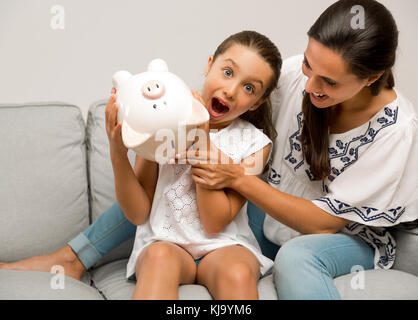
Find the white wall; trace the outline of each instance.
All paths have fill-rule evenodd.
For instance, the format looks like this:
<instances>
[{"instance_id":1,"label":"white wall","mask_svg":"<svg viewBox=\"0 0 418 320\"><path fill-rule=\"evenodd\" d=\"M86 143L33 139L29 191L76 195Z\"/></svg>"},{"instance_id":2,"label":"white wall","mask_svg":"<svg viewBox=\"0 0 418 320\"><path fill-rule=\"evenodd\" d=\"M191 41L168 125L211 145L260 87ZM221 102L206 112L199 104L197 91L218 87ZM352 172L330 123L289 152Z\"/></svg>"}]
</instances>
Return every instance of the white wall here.
<instances>
[{"instance_id":1,"label":"white wall","mask_svg":"<svg viewBox=\"0 0 418 320\"><path fill-rule=\"evenodd\" d=\"M221 41L229 35L244 29L252 29L268 35L278 46L284 58L304 51L307 41L306 32L322 11L335 1L331 0L162 0L113 1L93 0L0 0L0 103L19 103L41 101L62 101L78 105L86 116L89 105L93 102L108 96L111 85L111 77L116 70L125 69L134 73L144 70L149 61L156 57L164 58L172 71L182 77L190 87L199 90L202 86L204 68L209 57ZM400 43L395 74L398 88L418 106L418 91L415 87L418 68L416 61L418 54L418 24L417 20L418 0L381 0L393 13L400 31ZM55 4L64 7L64 29L53 29L50 22L57 16L50 10Z\"/></svg>"}]
</instances>

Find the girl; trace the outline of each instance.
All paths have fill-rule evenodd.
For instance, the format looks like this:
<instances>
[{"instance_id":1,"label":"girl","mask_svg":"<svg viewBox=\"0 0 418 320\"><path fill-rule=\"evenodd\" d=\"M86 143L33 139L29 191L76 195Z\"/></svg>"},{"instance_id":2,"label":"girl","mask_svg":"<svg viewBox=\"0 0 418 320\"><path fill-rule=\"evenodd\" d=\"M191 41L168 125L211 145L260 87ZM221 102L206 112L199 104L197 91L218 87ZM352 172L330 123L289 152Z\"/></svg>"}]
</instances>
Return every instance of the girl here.
<instances>
[{"instance_id":1,"label":"girl","mask_svg":"<svg viewBox=\"0 0 418 320\"><path fill-rule=\"evenodd\" d=\"M177 299L179 285L197 283L206 286L215 299L258 299L257 280L272 267L273 262L262 255L248 222L245 203L246 199L231 190L211 190L194 184L188 164L168 164L160 165L137 156L133 171L127 157L127 151L121 140L121 124L116 123L117 107L113 105L116 97L112 96L106 109L107 127L110 143L112 162L114 168L117 200L126 216L133 224L140 225L137 230L134 247L127 268L127 276L136 275L137 284L133 295L133 299ZM269 154L271 141L268 136L257 130L255 126L268 129L269 134L274 132L271 124L269 94L276 86L281 65L280 55L276 47L265 37L255 32L245 31L231 36L222 43L208 62L201 101L209 109L210 149L218 149L237 163L247 162L254 157L263 159L263 169ZM254 125L240 117L245 115Z\"/></svg>"},{"instance_id":2,"label":"girl","mask_svg":"<svg viewBox=\"0 0 418 320\"><path fill-rule=\"evenodd\" d=\"M403 222L417 221L418 180L415 167L418 162L418 123L415 108L395 87L392 73L398 41L398 31L393 17L384 6L374 0L341 0L329 7L308 31L309 41L304 54L285 60L278 89L272 96L275 108L273 117L278 133L267 183L254 176L245 175L242 167L235 165L194 165L192 172L196 184L208 188L230 188L238 192L267 213L264 223L264 232L267 238L277 244L282 245L275 260L274 277L279 299L340 299L333 278L350 273L352 269L391 268L396 257L396 242L387 228ZM364 8L365 28L352 28L353 6ZM197 158L190 153L189 159Z\"/></svg>"},{"instance_id":3,"label":"girl","mask_svg":"<svg viewBox=\"0 0 418 320\"><path fill-rule=\"evenodd\" d=\"M49 271L52 265L61 264L68 275L80 280L83 271L91 267L101 256L137 233L134 248L128 264L127 276L136 275L138 282L132 298L148 298L171 299L178 298L178 284L198 283L206 286L215 299L258 299L257 280L272 267L273 262L261 254L256 240L249 227L246 212L245 198L232 190L211 190L195 185L190 173L191 165L171 164L159 165L136 156L134 169L130 166L120 133L121 125L116 123L117 108L113 94L106 107L106 130L109 138L112 164L114 171L117 202L105 212L84 232L71 241L69 245L51 254L32 258L1 266L10 269ZM272 112L269 97L278 82L282 61L278 49L268 38L256 32L244 31L231 36L221 43L207 64L205 81L201 98L193 93L207 108L210 115L209 128L217 132L206 133L210 136L209 148L234 163L249 162L253 159L262 159L261 169L254 174L260 174L266 163L270 151L271 141L275 139L276 133L271 120ZM203 150L196 151L203 154Z\"/></svg>"}]
</instances>

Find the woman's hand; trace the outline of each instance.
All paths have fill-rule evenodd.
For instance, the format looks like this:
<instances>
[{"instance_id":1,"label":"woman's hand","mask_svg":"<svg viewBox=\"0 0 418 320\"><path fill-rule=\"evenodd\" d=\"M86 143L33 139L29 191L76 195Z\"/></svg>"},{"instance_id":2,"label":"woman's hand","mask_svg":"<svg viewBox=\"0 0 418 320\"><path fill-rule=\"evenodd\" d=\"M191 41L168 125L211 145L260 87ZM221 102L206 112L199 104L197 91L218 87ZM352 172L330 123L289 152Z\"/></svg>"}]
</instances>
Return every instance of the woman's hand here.
<instances>
[{"instance_id":1,"label":"woman's hand","mask_svg":"<svg viewBox=\"0 0 418 320\"><path fill-rule=\"evenodd\" d=\"M112 88L111 95L108 101L105 112L106 130L109 141L110 149L110 154L112 159L123 157L126 157L128 150L123 143L121 131L122 123L117 123L117 118L118 106L116 103L116 89Z\"/></svg>"},{"instance_id":2,"label":"woman's hand","mask_svg":"<svg viewBox=\"0 0 418 320\"><path fill-rule=\"evenodd\" d=\"M175 159L177 163L188 164L192 166L191 170L193 181L203 187L209 189L214 189L233 188L237 182L238 178L243 176L245 173L244 167L239 164L234 164L233 160L223 153L211 143L210 144L209 150L204 150L193 148L194 144L188 151L178 154Z\"/></svg>"},{"instance_id":3,"label":"woman's hand","mask_svg":"<svg viewBox=\"0 0 418 320\"><path fill-rule=\"evenodd\" d=\"M244 176L244 168L239 164L197 164L192 166L191 173L192 173L192 177L196 184L198 184L208 189L219 189L230 188L235 189L235 185L237 184L240 177Z\"/></svg>"}]
</instances>

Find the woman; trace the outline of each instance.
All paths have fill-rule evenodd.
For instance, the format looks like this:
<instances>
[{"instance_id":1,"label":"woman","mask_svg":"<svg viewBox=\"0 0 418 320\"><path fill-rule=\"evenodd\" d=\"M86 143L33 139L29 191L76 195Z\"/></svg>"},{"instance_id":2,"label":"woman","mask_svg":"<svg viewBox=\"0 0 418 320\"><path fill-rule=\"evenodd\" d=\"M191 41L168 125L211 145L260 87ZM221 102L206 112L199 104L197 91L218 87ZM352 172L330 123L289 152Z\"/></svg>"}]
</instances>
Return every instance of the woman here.
<instances>
[{"instance_id":1,"label":"woman","mask_svg":"<svg viewBox=\"0 0 418 320\"><path fill-rule=\"evenodd\" d=\"M310 28L308 45L303 56L289 58L284 63L278 89L272 97L277 132L269 175L267 183L256 177L245 174L245 169L239 165L194 165L192 171L195 182L203 187L215 189L232 188L266 212L264 231L268 239L282 246L275 260L274 278L280 299L340 299L332 278L351 272L353 266L360 265L364 269L392 267L395 256L395 241L385 227L417 219L417 211L410 210L417 197L417 181L412 165L418 163L417 136L417 117L413 106L394 87L392 72L398 40L398 31L392 16L384 6L373 0L341 0L329 7ZM64 257L81 265L68 247L48 257L49 261L63 263ZM351 8L360 5L364 10L364 28L353 28ZM102 216L103 221L123 221L116 203L112 210ZM74 242L72 247L79 255L94 250L85 245L92 240L88 237L78 249ZM115 238L106 242L111 249L119 243ZM198 157L189 154L187 159L207 157L202 151ZM93 264L101 256L87 255ZM35 263L47 263L45 258ZM118 240L123 241L121 230ZM100 229L92 227L93 233Z\"/></svg>"},{"instance_id":2,"label":"woman","mask_svg":"<svg viewBox=\"0 0 418 320\"><path fill-rule=\"evenodd\" d=\"M266 237L281 246L275 261L274 277L280 299L339 299L339 295L332 278L349 273L352 267L359 265L364 269L379 268L388 269L394 264L396 246L395 240L385 228L404 222L417 220L418 212L412 208L417 199L417 179L413 165L418 163L417 128L418 123L414 106L395 89L392 72L398 40L398 32L391 14L383 5L371 0L342 0L329 7L308 31L309 42L304 55L290 58L284 61L281 79L273 103L277 109L274 115L278 136L275 142L273 157L267 183L244 173L244 169L238 166L197 165L192 169L196 183L209 188L232 188L266 212L264 230ZM365 13L365 29L353 29L351 7L361 5ZM300 233L309 235L297 237Z\"/></svg>"}]
</instances>

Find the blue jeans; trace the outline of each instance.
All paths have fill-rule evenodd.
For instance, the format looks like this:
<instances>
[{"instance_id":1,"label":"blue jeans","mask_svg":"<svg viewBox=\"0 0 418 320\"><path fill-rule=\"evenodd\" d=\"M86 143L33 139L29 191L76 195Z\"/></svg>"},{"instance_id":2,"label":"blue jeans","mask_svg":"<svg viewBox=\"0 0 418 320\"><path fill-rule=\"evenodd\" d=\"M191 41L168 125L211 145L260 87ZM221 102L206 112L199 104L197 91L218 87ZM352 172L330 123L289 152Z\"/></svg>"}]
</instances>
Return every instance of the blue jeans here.
<instances>
[{"instance_id":1,"label":"blue jeans","mask_svg":"<svg viewBox=\"0 0 418 320\"><path fill-rule=\"evenodd\" d=\"M351 273L352 268L365 270L374 268L374 250L358 237L339 233L337 234L319 234L299 236L285 243L280 249L276 257L273 274L279 298L284 300L286 299L299 300L303 299L316 300L336 300L341 298L335 285L333 279L339 276Z\"/></svg>"},{"instance_id":2,"label":"blue jeans","mask_svg":"<svg viewBox=\"0 0 418 320\"><path fill-rule=\"evenodd\" d=\"M365 270L373 268L374 251L358 237L341 234L324 234L300 236L287 242L280 248L267 240L262 233L262 226L264 219L263 212L249 203L249 222L264 254L273 258L279 248L275 261L274 272L274 279L278 293L280 299L341 299L333 282L333 278L350 273L353 266L360 265ZM98 219L82 233L68 243L87 270L114 248L134 236L136 232L136 226L126 218L118 203L116 201L110 208L100 215Z\"/></svg>"},{"instance_id":3,"label":"blue jeans","mask_svg":"<svg viewBox=\"0 0 418 320\"><path fill-rule=\"evenodd\" d=\"M116 201L110 208L101 214L95 222L88 227L85 231L81 233L68 243L68 244L77 255L80 260L87 270L91 267L105 255L120 244L135 236L137 226L131 223L125 216L118 203Z\"/></svg>"}]
</instances>

